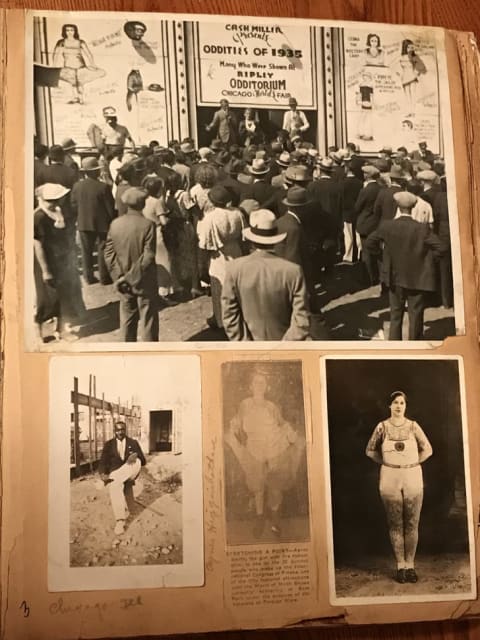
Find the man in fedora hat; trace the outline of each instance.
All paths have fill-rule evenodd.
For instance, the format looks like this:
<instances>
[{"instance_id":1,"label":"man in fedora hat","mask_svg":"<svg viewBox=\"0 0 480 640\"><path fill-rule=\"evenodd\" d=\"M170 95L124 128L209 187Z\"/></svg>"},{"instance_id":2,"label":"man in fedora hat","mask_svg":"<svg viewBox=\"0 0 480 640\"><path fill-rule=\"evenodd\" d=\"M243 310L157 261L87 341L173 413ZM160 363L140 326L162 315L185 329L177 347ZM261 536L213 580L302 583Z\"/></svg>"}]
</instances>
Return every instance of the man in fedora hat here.
<instances>
[{"instance_id":1,"label":"man in fedora hat","mask_svg":"<svg viewBox=\"0 0 480 640\"><path fill-rule=\"evenodd\" d=\"M87 157L82 160L81 167L85 177L74 185L71 194L71 206L77 217L77 227L79 234L84 278L89 285L99 281L94 277L93 262L93 253L96 243L97 247L97 260L99 275L99 279L102 284L110 284L111 280L104 259L104 251L107 234L110 224L115 216L115 207L111 188L99 179L101 167L96 157Z\"/></svg>"},{"instance_id":2,"label":"man in fedora hat","mask_svg":"<svg viewBox=\"0 0 480 640\"><path fill-rule=\"evenodd\" d=\"M402 324L406 303L408 307L409 326L409 340L420 340L423 336L423 319L426 293L436 290L435 275L435 257L444 253L445 248L439 238L430 230L429 226L415 221L411 217L411 212L417 201L417 196L404 190L393 195L399 209L400 217L383 222L365 241L365 247L371 254L380 253L382 242L384 246L381 273L381 282L389 289L390 315L390 325L389 340L402 340Z\"/></svg>"},{"instance_id":3,"label":"man in fedora hat","mask_svg":"<svg viewBox=\"0 0 480 640\"><path fill-rule=\"evenodd\" d=\"M243 198L253 199L259 202L261 208L268 208L277 214L276 200L280 190L272 186L268 179L270 168L268 162L262 158L254 158L249 167L249 172L253 179L252 184L246 186L243 193Z\"/></svg>"},{"instance_id":4,"label":"man in fedora hat","mask_svg":"<svg viewBox=\"0 0 480 640\"><path fill-rule=\"evenodd\" d=\"M308 289L313 289L313 283L311 283L311 265L308 250L307 239L305 235L304 218L306 210L310 202L308 191L304 187L294 186L289 188L286 196L283 201L287 208L287 212L277 220L277 228L279 233L286 233L286 239L275 246L275 253L279 256L301 266L307 282ZM312 287L308 286L310 283Z\"/></svg>"},{"instance_id":5,"label":"man in fedora hat","mask_svg":"<svg viewBox=\"0 0 480 640\"><path fill-rule=\"evenodd\" d=\"M423 193L422 198L431 204L432 208L434 208L435 199L438 192L442 190L439 184L440 180L438 175L432 169L426 169L428 170L419 171L416 176L416 179L420 181L423 186Z\"/></svg>"},{"instance_id":6,"label":"man in fedora hat","mask_svg":"<svg viewBox=\"0 0 480 640\"><path fill-rule=\"evenodd\" d=\"M207 131L215 131L219 140L224 144L231 144L236 142L237 136L237 122L235 117L230 110L229 103L225 98L220 101L220 109L215 112L212 121L206 127Z\"/></svg>"},{"instance_id":7,"label":"man in fedora hat","mask_svg":"<svg viewBox=\"0 0 480 640\"><path fill-rule=\"evenodd\" d=\"M142 341L159 341L159 327L157 301L157 285L155 261L156 241L155 224L144 217L142 212L148 195L145 190L137 187L132 187L123 193L122 198L128 208L126 214L114 220L108 233L105 250L105 259L112 278L120 295L120 333L122 341L137 342L137 329Z\"/></svg>"},{"instance_id":8,"label":"man in fedora hat","mask_svg":"<svg viewBox=\"0 0 480 640\"><path fill-rule=\"evenodd\" d=\"M374 206L374 214L377 219L381 221L394 219L397 208L397 204L393 197L395 193L405 190L406 182L401 169L398 165L392 164L389 175L390 180L390 184L381 187L376 198Z\"/></svg>"},{"instance_id":9,"label":"man in fedora hat","mask_svg":"<svg viewBox=\"0 0 480 640\"><path fill-rule=\"evenodd\" d=\"M272 177L271 182L272 186L276 188L285 188L285 171L289 168L290 164L290 153L286 151L282 151L278 157L275 161L275 164L280 168L280 173Z\"/></svg>"},{"instance_id":10,"label":"man in fedora hat","mask_svg":"<svg viewBox=\"0 0 480 640\"><path fill-rule=\"evenodd\" d=\"M245 230L244 237L252 243L253 250L251 254L234 260L227 264L225 279L222 294L222 303L224 330L231 341L245 340L303 340L308 337L310 323L305 280L301 266L275 255L275 246L286 239L286 233L279 233L275 216L271 211L263 209L253 210L250 216L250 228Z\"/></svg>"},{"instance_id":11,"label":"man in fedora hat","mask_svg":"<svg viewBox=\"0 0 480 640\"><path fill-rule=\"evenodd\" d=\"M231 202L233 206L238 206L243 198L244 186L237 178L238 174L243 170L243 162L240 160L235 158L231 158L224 168L224 176L219 178L218 184L226 188L231 194Z\"/></svg>"},{"instance_id":12,"label":"man in fedora hat","mask_svg":"<svg viewBox=\"0 0 480 640\"><path fill-rule=\"evenodd\" d=\"M297 109L298 102L294 97L290 97L288 103L289 109L284 113L282 129L288 133L292 141L295 136L300 136L309 129L310 125L303 111Z\"/></svg>"},{"instance_id":13,"label":"man in fedora hat","mask_svg":"<svg viewBox=\"0 0 480 640\"><path fill-rule=\"evenodd\" d=\"M66 138L62 140L61 145L64 151L64 164L68 167L74 170L76 174L78 180L79 174L79 165L73 156L76 149L76 145L75 141L71 138Z\"/></svg>"}]
</instances>

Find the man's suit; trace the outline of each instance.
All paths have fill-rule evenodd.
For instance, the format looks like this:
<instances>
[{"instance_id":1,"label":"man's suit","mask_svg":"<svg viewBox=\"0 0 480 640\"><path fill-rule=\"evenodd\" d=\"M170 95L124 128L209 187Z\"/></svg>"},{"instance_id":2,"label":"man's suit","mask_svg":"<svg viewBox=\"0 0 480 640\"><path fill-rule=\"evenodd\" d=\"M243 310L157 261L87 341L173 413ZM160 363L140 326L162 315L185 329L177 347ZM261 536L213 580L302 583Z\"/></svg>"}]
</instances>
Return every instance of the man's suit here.
<instances>
[{"instance_id":1,"label":"man's suit","mask_svg":"<svg viewBox=\"0 0 480 640\"><path fill-rule=\"evenodd\" d=\"M368 276L369 284L374 286L378 281L378 265L376 260L371 254L364 242L368 235L376 229L379 223L378 211L375 211L374 205L381 187L376 181L369 181L361 190L355 203L356 229L360 236L362 247L362 260L365 265Z\"/></svg>"},{"instance_id":2,"label":"man's suit","mask_svg":"<svg viewBox=\"0 0 480 640\"><path fill-rule=\"evenodd\" d=\"M119 454L117 445L118 441L115 437L105 442L102 452L98 467L99 474L109 474L119 468L125 463L129 456L133 453L137 454L142 466L146 465L146 460L139 444L137 440L129 437L124 438L126 442L125 449L125 454L122 460Z\"/></svg>"},{"instance_id":3,"label":"man's suit","mask_svg":"<svg viewBox=\"0 0 480 640\"><path fill-rule=\"evenodd\" d=\"M409 325L409 340L421 340L423 333L424 293L435 290L435 257L444 252L445 248L442 242L426 225L413 220L410 215L401 215L398 219L383 222L366 240L367 249L373 253L380 251L380 243L384 243L383 259L381 273L381 280L389 289L391 313L390 324L390 340L398 340L402 339L402 322L406 301L408 305Z\"/></svg>"},{"instance_id":4,"label":"man's suit","mask_svg":"<svg viewBox=\"0 0 480 640\"><path fill-rule=\"evenodd\" d=\"M307 308L307 294L305 280L300 266L277 256L272 252L265 250L255 250L252 254L239 258L228 263L222 293L222 302L224 329L230 340L302 340L309 336L309 314Z\"/></svg>"},{"instance_id":5,"label":"man's suit","mask_svg":"<svg viewBox=\"0 0 480 640\"><path fill-rule=\"evenodd\" d=\"M102 451L101 457L98 468L100 474L108 475L108 488L113 512L116 521L125 521L129 512L125 496L126 482L134 482L138 475L142 466L146 464L145 458L138 442L134 439L127 437L125 439L125 452L122 458L118 451L118 439L114 438L106 442ZM134 462L128 463L128 457L133 453L137 454L137 458Z\"/></svg>"},{"instance_id":6,"label":"man's suit","mask_svg":"<svg viewBox=\"0 0 480 640\"><path fill-rule=\"evenodd\" d=\"M142 341L158 341L158 311L156 302L157 286L155 264L156 238L155 224L144 217L141 212L129 209L126 214L113 221L108 234L105 249L105 259L112 278L115 282L122 276L131 287L131 293L121 293L120 308L121 336L123 341L137 341L137 328L140 324L140 332Z\"/></svg>"},{"instance_id":7,"label":"man's suit","mask_svg":"<svg viewBox=\"0 0 480 640\"><path fill-rule=\"evenodd\" d=\"M217 131L217 136L223 143L228 144L226 143L232 144L236 142L236 133L237 125L235 117L230 110L227 111L220 109L214 113L213 119L209 127Z\"/></svg>"},{"instance_id":8,"label":"man's suit","mask_svg":"<svg viewBox=\"0 0 480 640\"><path fill-rule=\"evenodd\" d=\"M88 283L94 282L93 265L93 250L97 242L99 278L102 284L107 284L111 282L104 260L104 252L106 236L111 222L115 216L115 205L111 189L108 185L88 176L84 179L75 183L71 192L71 206L77 217L77 227L79 232L82 256L83 274Z\"/></svg>"},{"instance_id":9,"label":"man's suit","mask_svg":"<svg viewBox=\"0 0 480 640\"><path fill-rule=\"evenodd\" d=\"M394 198L394 194L402 190L400 186L393 183L391 186L386 187L382 187L378 193L374 206L374 214L377 219L381 221L392 220L395 216L397 211L398 205Z\"/></svg>"}]
</instances>

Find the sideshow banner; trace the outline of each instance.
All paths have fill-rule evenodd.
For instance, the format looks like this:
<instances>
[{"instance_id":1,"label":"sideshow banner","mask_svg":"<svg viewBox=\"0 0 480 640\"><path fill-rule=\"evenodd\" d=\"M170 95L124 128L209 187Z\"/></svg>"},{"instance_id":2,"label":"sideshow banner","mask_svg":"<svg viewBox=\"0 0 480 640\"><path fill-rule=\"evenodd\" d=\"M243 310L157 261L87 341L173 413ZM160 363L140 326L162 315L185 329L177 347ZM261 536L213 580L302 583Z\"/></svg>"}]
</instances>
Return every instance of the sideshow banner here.
<instances>
[{"instance_id":1,"label":"sideshow banner","mask_svg":"<svg viewBox=\"0 0 480 640\"><path fill-rule=\"evenodd\" d=\"M440 153L440 124L438 72L434 32L426 29L419 30L385 30L374 33L366 29L347 27L344 31L344 47L347 138L361 147L364 152L376 152L381 146L391 146L395 149L403 145L409 150L416 147L420 141L426 141L433 153Z\"/></svg>"},{"instance_id":2,"label":"sideshow banner","mask_svg":"<svg viewBox=\"0 0 480 640\"><path fill-rule=\"evenodd\" d=\"M312 62L314 45L311 27L293 24L269 25L246 23L240 20L233 22L220 23L198 22L196 32L196 49L199 105L218 104L219 99L226 99L236 105L274 108L285 105L289 97L295 97L300 107L315 108L315 81Z\"/></svg>"},{"instance_id":3,"label":"sideshow banner","mask_svg":"<svg viewBox=\"0 0 480 640\"><path fill-rule=\"evenodd\" d=\"M73 138L78 146L93 146L95 133L91 125L97 125L100 130L104 124L103 111L104 107L113 107L116 111L119 124L125 126L136 144L146 144L153 139L167 142L167 117L166 113L164 21L157 18L141 22L113 15L107 19L84 18L75 16L69 25L65 16L54 14L48 18L35 18L35 31L38 44L34 53L35 67L35 84L37 88L50 87L49 97L47 91L44 99L51 101L51 138L56 144L67 138Z\"/></svg>"}]
</instances>

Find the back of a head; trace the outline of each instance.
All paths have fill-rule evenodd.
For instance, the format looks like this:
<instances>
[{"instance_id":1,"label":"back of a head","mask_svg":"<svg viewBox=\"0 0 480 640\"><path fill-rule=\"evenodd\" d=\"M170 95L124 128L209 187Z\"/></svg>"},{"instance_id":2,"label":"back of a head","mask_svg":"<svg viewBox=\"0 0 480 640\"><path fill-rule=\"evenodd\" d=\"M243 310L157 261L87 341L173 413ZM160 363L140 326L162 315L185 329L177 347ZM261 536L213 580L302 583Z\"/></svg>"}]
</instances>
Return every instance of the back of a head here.
<instances>
[{"instance_id":1,"label":"back of a head","mask_svg":"<svg viewBox=\"0 0 480 640\"><path fill-rule=\"evenodd\" d=\"M64 161L65 157L65 152L63 148L59 145L53 145L49 150L48 154L50 162L54 162L61 163Z\"/></svg>"},{"instance_id":2,"label":"back of a head","mask_svg":"<svg viewBox=\"0 0 480 640\"><path fill-rule=\"evenodd\" d=\"M162 149L158 151L157 156L158 157L161 164L165 164L169 166L173 165L175 159L175 155L171 149Z\"/></svg>"},{"instance_id":3,"label":"back of a head","mask_svg":"<svg viewBox=\"0 0 480 640\"><path fill-rule=\"evenodd\" d=\"M49 150L47 146L38 142L35 142L34 149L34 156L40 160L42 160L46 158Z\"/></svg>"}]
</instances>

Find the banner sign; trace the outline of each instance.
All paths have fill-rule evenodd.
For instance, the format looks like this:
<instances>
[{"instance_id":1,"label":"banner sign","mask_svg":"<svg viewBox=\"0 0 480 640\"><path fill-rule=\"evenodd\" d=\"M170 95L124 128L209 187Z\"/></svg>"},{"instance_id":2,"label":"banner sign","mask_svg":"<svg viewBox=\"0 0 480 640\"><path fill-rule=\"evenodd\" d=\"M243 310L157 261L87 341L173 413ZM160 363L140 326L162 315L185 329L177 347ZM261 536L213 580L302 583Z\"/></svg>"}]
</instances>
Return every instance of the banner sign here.
<instances>
[{"instance_id":1,"label":"banner sign","mask_svg":"<svg viewBox=\"0 0 480 640\"><path fill-rule=\"evenodd\" d=\"M232 106L283 108L290 97L296 98L299 108L315 108L315 78L313 72L313 40L311 27L301 25L267 25L247 23L241 19L235 22L221 23L198 22L196 37L197 86L200 105L217 105L221 99L227 99Z\"/></svg>"},{"instance_id":2,"label":"banner sign","mask_svg":"<svg viewBox=\"0 0 480 640\"><path fill-rule=\"evenodd\" d=\"M355 143L365 152L377 152L383 146L399 147L406 146L409 152L416 149L420 141L426 141L432 152L440 153L440 119L438 73L434 32L427 30L387 29L380 26L377 32L359 28L344 28L344 45L347 135L348 140Z\"/></svg>"},{"instance_id":3,"label":"banner sign","mask_svg":"<svg viewBox=\"0 0 480 640\"><path fill-rule=\"evenodd\" d=\"M50 86L54 140L57 144L64 138L73 138L78 146L92 146L86 131L95 123L100 129L105 123L103 112L104 107L113 107L116 111L119 124L127 128L136 144L147 144L152 138L167 143L167 122L162 21L157 19L146 22L119 18L113 14L109 21L88 19L75 16L71 24L64 24L64 20L56 15L48 18L45 24L45 38L48 48L43 51L42 60L35 74L36 86Z\"/></svg>"}]
</instances>

